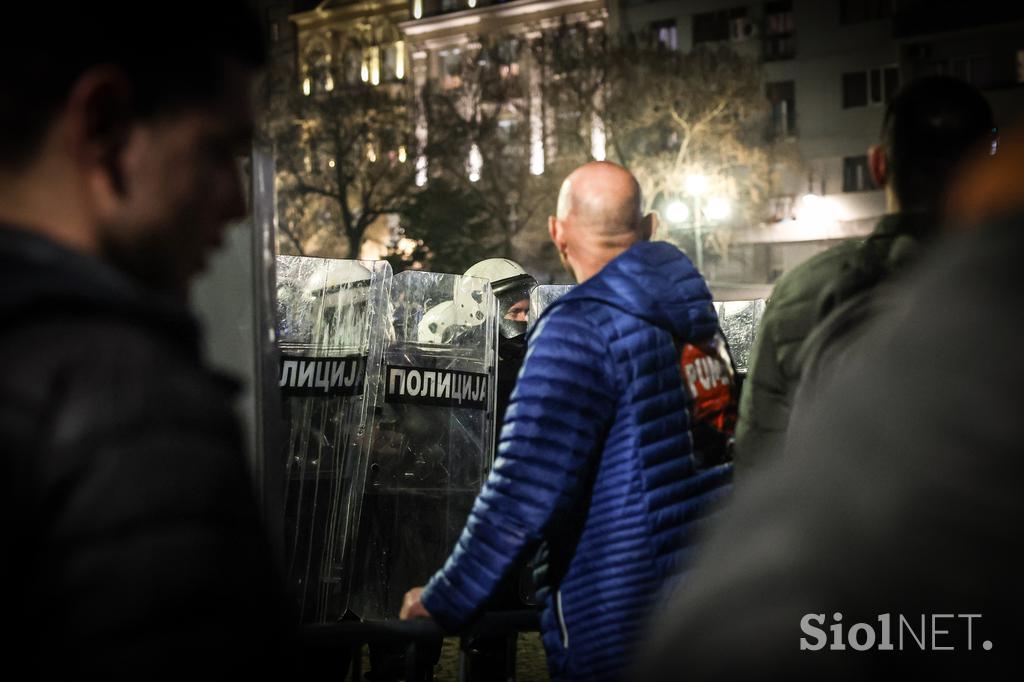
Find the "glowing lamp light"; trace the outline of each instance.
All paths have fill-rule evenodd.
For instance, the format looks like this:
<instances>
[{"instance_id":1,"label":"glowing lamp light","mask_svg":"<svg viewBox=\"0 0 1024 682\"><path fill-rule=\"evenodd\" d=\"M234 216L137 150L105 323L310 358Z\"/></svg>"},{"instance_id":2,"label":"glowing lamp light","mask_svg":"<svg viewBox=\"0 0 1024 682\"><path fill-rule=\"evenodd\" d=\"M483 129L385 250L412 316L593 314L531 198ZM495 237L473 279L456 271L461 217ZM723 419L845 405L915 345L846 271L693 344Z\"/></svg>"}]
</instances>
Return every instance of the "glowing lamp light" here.
<instances>
[{"instance_id":1,"label":"glowing lamp light","mask_svg":"<svg viewBox=\"0 0 1024 682\"><path fill-rule=\"evenodd\" d=\"M428 162L425 155L421 155L417 157L416 164L416 174L415 183L418 187L422 187L427 184Z\"/></svg>"},{"instance_id":2,"label":"glowing lamp light","mask_svg":"<svg viewBox=\"0 0 1024 682\"><path fill-rule=\"evenodd\" d=\"M818 225L826 225L838 221L838 213L837 208L831 200L826 197L819 196L814 194L807 194L802 197L800 207L797 216L800 221Z\"/></svg>"},{"instance_id":3,"label":"glowing lamp light","mask_svg":"<svg viewBox=\"0 0 1024 682\"><path fill-rule=\"evenodd\" d=\"M672 201L666 208L665 216L668 221L672 223L682 223L688 220L690 212L688 206L684 203L680 201Z\"/></svg>"},{"instance_id":4,"label":"glowing lamp light","mask_svg":"<svg viewBox=\"0 0 1024 682\"><path fill-rule=\"evenodd\" d=\"M726 199L719 197L714 197L709 200L704 210L705 216L711 220L718 221L727 219L731 214L731 207L729 203Z\"/></svg>"},{"instance_id":5,"label":"glowing lamp light","mask_svg":"<svg viewBox=\"0 0 1024 682\"><path fill-rule=\"evenodd\" d=\"M405 61L406 57L405 52L405 45L404 41L398 41L395 45L396 56L395 75L396 79L400 80L404 79L405 73Z\"/></svg>"},{"instance_id":6,"label":"glowing lamp light","mask_svg":"<svg viewBox=\"0 0 1024 682\"><path fill-rule=\"evenodd\" d=\"M483 159L478 145L474 143L470 150L467 164L468 176L470 182L476 182L480 180L483 163Z\"/></svg>"},{"instance_id":7,"label":"glowing lamp light","mask_svg":"<svg viewBox=\"0 0 1024 682\"><path fill-rule=\"evenodd\" d=\"M691 195L698 196L706 193L709 187L709 183L708 178L704 175L698 174L694 174L687 177L685 185L686 192Z\"/></svg>"}]
</instances>

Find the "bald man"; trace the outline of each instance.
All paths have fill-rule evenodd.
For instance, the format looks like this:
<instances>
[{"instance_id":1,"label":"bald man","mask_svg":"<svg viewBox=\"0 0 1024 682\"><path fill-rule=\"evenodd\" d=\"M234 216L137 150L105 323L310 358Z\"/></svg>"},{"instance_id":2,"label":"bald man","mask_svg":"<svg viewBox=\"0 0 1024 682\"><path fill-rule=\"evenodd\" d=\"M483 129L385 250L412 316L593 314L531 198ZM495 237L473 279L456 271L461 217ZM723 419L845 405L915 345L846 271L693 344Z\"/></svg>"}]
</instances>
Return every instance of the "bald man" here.
<instances>
[{"instance_id":1,"label":"bald man","mask_svg":"<svg viewBox=\"0 0 1024 682\"><path fill-rule=\"evenodd\" d=\"M700 470L694 465L686 400L679 367L681 346L711 338L718 326L707 285L685 255L673 246L649 241L656 227L655 215L643 215L639 185L630 173L617 165L591 162L573 172L563 184L549 230L560 257L581 285L549 306L529 335L527 356L507 410L495 464L452 556L426 587L408 592L401 617L432 617L447 630L459 631L483 608L503 578L537 551L538 602L542 605L541 628L552 680L617 680L630 662L644 622L661 595L687 567L696 528L726 490L731 470L726 466Z\"/></svg>"}]
</instances>

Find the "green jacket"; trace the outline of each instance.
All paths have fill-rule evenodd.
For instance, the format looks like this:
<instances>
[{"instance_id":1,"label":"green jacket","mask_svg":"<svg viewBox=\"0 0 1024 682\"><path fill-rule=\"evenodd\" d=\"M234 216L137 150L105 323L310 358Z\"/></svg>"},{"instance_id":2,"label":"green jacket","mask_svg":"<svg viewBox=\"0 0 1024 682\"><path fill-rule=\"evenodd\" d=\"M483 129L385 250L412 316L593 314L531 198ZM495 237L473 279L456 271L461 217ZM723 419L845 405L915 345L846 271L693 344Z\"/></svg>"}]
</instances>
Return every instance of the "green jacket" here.
<instances>
[{"instance_id":1,"label":"green jacket","mask_svg":"<svg viewBox=\"0 0 1024 682\"><path fill-rule=\"evenodd\" d=\"M869 237L862 240L849 240L813 257L785 274L777 283L766 308L750 359L749 372L742 390L734 456L737 469L742 473L782 447L788 425L794 395L804 368L804 344L815 328L829 313L857 296L863 296L896 270L901 270L915 257L927 235L934 231L938 221L929 215L894 214L883 218Z\"/></svg>"}]
</instances>

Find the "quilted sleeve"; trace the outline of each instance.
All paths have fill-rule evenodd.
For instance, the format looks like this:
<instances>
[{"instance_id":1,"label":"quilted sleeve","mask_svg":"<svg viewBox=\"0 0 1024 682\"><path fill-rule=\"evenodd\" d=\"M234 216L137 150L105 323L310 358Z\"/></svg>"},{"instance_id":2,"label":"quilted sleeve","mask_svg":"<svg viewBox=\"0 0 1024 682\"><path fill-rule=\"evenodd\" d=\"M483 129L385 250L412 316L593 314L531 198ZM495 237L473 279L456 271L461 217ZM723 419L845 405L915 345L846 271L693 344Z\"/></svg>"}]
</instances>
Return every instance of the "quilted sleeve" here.
<instances>
[{"instance_id":1,"label":"quilted sleeve","mask_svg":"<svg viewBox=\"0 0 1024 682\"><path fill-rule=\"evenodd\" d=\"M570 305L562 305L548 315L534 334L502 428L498 454L485 486L476 501L460 539L444 567L431 579L423 594L423 604L441 626L454 631L465 625L490 597L503 578L542 537L546 528L564 513L573 508L596 461L613 418L616 404L615 375L607 344L593 322Z\"/></svg>"}]
</instances>

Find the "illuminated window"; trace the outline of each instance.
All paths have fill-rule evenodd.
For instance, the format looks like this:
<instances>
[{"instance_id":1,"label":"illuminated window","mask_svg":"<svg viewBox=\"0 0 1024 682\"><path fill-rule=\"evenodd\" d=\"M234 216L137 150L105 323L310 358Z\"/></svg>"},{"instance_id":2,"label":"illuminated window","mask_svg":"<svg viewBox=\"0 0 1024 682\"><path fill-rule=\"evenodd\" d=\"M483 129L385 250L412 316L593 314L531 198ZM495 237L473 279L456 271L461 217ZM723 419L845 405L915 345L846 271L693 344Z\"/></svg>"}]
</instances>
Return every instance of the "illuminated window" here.
<instances>
[{"instance_id":1,"label":"illuminated window","mask_svg":"<svg viewBox=\"0 0 1024 682\"><path fill-rule=\"evenodd\" d=\"M414 19L418 19L422 18L423 14L423 4L422 0L413 0L413 9L412 11Z\"/></svg>"},{"instance_id":2,"label":"illuminated window","mask_svg":"<svg viewBox=\"0 0 1024 682\"><path fill-rule=\"evenodd\" d=\"M651 31L657 43L670 50L676 50L678 45L677 36L677 27L675 18L663 21L651 23Z\"/></svg>"},{"instance_id":3,"label":"illuminated window","mask_svg":"<svg viewBox=\"0 0 1024 682\"><path fill-rule=\"evenodd\" d=\"M380 48L376 46L370 48L369 73L369 77L371 84L375 86L380 84L381 76L381 71Z\"/></svg>"}]
</instances>

